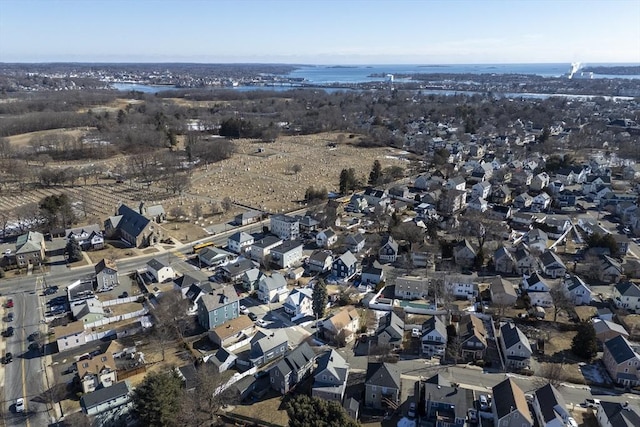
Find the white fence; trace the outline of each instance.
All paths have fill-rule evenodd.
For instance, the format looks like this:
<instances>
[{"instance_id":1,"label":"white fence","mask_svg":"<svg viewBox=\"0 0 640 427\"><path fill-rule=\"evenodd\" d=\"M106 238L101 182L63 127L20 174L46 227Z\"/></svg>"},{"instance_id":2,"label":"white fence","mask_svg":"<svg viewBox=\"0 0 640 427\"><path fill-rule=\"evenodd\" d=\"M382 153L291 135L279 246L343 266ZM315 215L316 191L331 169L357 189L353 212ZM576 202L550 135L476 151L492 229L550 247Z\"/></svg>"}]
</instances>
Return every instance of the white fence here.
<instances>
[{"instance_id":1,"label":"white fence","mask_svg":"<svg viewBox=\"0 0 640 427\"><path fill-rule=\"evenodd\" d=\"M129 296L131 297L113 299L104 301L101 301L104 308L105 307L110 306L127 303L133 302L137 302L137 300L141 297L139 296Z\"/></svg>"},{"instance_id":2,"label":"white fence","mask_svg":"<svg viewBox=\"0 0 640 427\"><path fill-rule=\"evenodd\" d=\"M85 329L88 329L94 327L107 325L107 324L142 316L148 313L148 308L144 308L137 311L120 315L113 316L105 318L104 319L89 323L84 324Z\"/></svg>"}]
</instances>

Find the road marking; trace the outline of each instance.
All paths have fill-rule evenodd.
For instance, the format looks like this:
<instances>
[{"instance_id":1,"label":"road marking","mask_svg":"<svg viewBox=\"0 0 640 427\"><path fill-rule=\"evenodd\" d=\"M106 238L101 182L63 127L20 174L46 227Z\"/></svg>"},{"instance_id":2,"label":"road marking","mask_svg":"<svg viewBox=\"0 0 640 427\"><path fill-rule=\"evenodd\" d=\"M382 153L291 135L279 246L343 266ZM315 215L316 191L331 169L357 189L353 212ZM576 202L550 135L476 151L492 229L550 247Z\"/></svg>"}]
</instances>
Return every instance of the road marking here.
<instances>
[{"instance_id":1,"label":"road marking","mask_svg":"<svg viewBox=\"0 0 640 427\"><path fill-rule=\"evenodd\" d=\"M186 255L176 250L172 250L174 251L171 251L171 254L178 258L182 260L186 260L187 259Z\"/></svg>"}]
</instances>

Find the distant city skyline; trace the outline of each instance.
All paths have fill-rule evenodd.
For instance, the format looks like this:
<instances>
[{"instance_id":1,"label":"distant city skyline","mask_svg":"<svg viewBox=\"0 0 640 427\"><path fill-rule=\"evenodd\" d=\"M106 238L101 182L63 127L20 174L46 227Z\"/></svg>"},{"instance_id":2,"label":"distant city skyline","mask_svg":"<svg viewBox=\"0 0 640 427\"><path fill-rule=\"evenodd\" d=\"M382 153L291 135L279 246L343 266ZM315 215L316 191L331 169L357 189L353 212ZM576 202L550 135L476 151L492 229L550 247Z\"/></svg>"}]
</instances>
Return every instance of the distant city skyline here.
<instances>
[{"instance_id":1,"label":"distant city skyline","mask_svg":"<svg viewBox=\"0 0 640 427\"><path fill-rule=\"evenodd\" d=\"M179 62L224 63L358 64L473 64L524 63L640 63L640 0L422 0L368 0L236 0L81 0L0 0L0 62Z\"/></svg>"}]
</instances>

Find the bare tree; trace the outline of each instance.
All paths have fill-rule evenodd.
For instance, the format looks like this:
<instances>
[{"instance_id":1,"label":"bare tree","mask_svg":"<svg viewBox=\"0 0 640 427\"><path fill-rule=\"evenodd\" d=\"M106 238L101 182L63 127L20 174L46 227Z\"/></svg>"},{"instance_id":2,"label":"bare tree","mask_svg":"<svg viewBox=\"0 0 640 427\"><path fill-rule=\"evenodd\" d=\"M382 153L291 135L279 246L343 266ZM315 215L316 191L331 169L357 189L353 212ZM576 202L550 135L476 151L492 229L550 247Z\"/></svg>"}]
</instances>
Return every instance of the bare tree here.
<instances>
[{"instance_id":1,"label":"bare tree","mask_svg":"<svg viewBox=\"0 0 640 427\"><path fill-rule=\"evenodd\" d=\"M218 215L222 213L222 209L220 205L221 204L216 201L212 201L214 202L211 202L210 209L211 214L216 215Z\"/></svg>"},{"instance_id":2,"label":"bare tree","mask_svg":"<svg viewBox=\"0 0 640 427\"><path fill-rule=\"evenodd\" d=\"M566 375L564 372L564 367L562 363L542 363L538 373L537 386L541 387L547 384L551 384L555 387L559 387L562 382L566 380Z\"/></svg>"},{"instance_id":3,"label":"bare tree","mask_svg":"<svg viewBox=\"0 0 640 427\"><path fill-rule=\"evenodd\" d=\"M302 170L302 166L301 165L296 163L291 166L291 171L295 174L296 178L296 181L298 178L298 173Z\"/></svg>"},{"instance_id":4,"label":"bare tree","mask_svg":"<svg viewBox=\"0 0 640 427\"><path fill-rule=\"evenodd\" d=\"M179 206L175 206L171 208L169 212L171 216L175 219L178 219L187 215L185 211L184 208L183 208Z\"/></svg>"},{"instance_id":5,"label":"bare tree","mask_svg":"<svg viewBox=\"0 0 640 427\"><path fill-rule=\"evenodd\" d=\"M202 217L203 213L202 205L200 203L196 203L193 207L192 210L193 216L197 219L201 217Z\"/></svg>"},{"instance_id":6,"label":"bare tree","mask_svg":"<svg viewBox=\"0 0 640 427\"><path fill-rule=\"evenodd\" d=\"M189 325L189 319L187 312L189 305L189 299L183 299L180 290L175 290L163 293L159 304L154 308L153 313L155 318L154 331L154 336L161 346L162 360L165 361L165 349L168 343L177 340L184 340L184 334Z\"/></svg>"},{"instance_id":7,"label":"bare tree","mask_svg":"<svg viewBox=\"0 0 640 427\"><path fill-rule=\"evenodd\" d=\"M233 202L231 198L227 196L222 200L221 205L222 209L226 212L230 211L233 207Z\"/></svg>"}]
</instances>

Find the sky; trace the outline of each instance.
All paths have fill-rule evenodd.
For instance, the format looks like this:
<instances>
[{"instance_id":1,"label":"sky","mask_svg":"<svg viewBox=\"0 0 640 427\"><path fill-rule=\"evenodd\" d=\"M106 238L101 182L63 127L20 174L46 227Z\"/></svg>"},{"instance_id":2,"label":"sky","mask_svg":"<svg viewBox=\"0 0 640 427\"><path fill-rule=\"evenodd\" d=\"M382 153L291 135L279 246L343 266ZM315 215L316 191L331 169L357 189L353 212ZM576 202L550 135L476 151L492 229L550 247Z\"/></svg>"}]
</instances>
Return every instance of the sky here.
<instances>
[{"instance_id":1,"label":"sky","mask_svg":"<svg viewBox=\"0 0 640 427\"><path fill-rule=\"evenodd\" d=\"M164 62L342 64L453 64L514 63L640 63L640 0L279 0L0 0L0 62Z\"/></svg>"}]
</instances>

